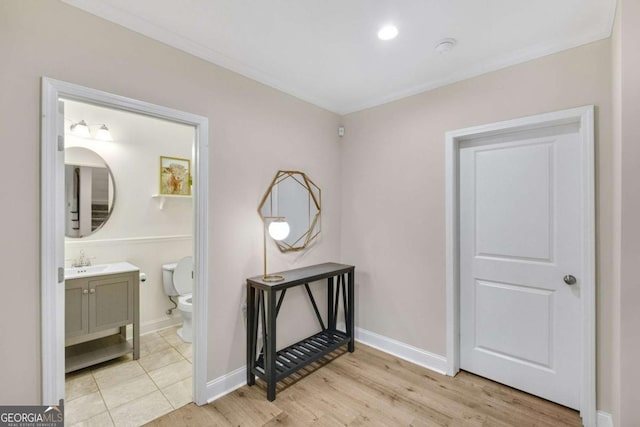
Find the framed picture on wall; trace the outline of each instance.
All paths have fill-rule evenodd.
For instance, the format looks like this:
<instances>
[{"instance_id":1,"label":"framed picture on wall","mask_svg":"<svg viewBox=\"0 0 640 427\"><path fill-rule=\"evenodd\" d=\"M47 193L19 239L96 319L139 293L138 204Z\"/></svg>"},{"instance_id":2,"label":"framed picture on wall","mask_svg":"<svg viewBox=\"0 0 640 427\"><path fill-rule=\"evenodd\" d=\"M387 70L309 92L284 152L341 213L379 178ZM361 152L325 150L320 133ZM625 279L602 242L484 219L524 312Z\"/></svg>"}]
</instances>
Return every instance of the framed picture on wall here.
<instances>
[{"instance_id":1,"label":"framed picture on wall","mask_svg":"<svg viewBox=\"0 0 640 427\"><path fill-rule=\"evenodd\" d=\"M191 186L190 161L189 159L185 159L162 156L160 158L160 194L177 195L191 195Z\"/></svg>"}]
</instances>

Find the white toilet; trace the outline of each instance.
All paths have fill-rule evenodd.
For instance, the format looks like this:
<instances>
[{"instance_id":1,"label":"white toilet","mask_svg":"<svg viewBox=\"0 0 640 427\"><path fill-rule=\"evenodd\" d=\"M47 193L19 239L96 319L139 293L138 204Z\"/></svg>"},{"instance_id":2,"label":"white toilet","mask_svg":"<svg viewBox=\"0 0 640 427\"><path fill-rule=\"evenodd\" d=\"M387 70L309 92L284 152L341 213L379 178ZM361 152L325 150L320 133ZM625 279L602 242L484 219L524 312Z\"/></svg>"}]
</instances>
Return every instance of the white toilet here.
<instances>
[{"instance_id":1,"label":"white toilet","mask_svg":"<svg viewBox=\"0 0 640 427\"><path fill-rule=\"evenodd\" d=\"M178 336L185 342L192 342L193 337L192 320L193 307L192 302L193 280L193 258L188 256L176 263L166 264L162 265L163 273L163 284L165 292L168 296L178 296L178 308L181 313L183 320L183 326L177 332Z\"/></svg>"}]
</instances>

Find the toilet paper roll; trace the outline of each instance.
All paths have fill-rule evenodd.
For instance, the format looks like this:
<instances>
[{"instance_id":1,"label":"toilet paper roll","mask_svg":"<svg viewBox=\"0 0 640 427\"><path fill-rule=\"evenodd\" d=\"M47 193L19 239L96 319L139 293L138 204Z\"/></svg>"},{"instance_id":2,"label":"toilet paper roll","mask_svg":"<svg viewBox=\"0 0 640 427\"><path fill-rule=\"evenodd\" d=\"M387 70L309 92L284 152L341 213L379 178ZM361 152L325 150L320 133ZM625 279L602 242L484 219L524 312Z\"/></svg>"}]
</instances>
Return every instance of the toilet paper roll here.
<instances>
[{"instance_id":1,"label":"toilet paper roll","mask_svg":"<svg viewBox=\"0 0 640 427\"><path fill-rule=\"evenodd\" d=\"M146 273L140 273L140 282L146 282L147 278L147 277Z\"/></svg>"}]
</instances>

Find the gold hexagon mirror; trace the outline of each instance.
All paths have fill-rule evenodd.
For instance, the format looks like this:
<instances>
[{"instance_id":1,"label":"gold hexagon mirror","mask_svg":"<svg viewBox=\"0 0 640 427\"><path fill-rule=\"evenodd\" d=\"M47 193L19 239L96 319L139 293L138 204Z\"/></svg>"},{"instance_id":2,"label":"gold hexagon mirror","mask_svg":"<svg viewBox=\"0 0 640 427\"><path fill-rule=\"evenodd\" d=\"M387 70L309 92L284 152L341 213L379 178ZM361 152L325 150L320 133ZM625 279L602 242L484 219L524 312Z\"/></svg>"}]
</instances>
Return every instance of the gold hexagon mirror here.
<instances>
[{"instance_id":1,"label":"gold hexagon mirror","mask_svg":"<svg viewBox=\"0 0 640 427\"><path fill-rule=\"evenodd\" d=\"M284 171L280 170L276 174L270 186L263 197L258 210L266 228L274 218L288 223L290 231L287 237L281 240L274 240L281 252L298 251L307 248L320 232L321 198L321 190L301 171Z\"/></svg>"}]
</instances>

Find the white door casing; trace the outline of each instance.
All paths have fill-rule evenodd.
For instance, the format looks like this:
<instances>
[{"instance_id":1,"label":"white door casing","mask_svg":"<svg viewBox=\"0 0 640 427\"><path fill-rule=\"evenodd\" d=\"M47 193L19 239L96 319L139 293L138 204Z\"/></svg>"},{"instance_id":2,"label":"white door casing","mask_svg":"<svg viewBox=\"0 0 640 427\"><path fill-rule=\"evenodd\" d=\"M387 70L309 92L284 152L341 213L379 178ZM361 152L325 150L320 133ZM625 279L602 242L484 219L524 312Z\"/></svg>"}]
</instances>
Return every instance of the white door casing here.
<instances>
[{"instance_id":1,"label":"white door casing","mask_svg":"<svg viewBox=\"0 0 640 427\"><path fill-rule=\"evenodd\" d=\"M461 284L464 276L475 275L474 283L471 304L498 306L499 310L481 313L477 323L484 330L479 334L472 329L473 345L479 340L479 354L507 361L512 364L535 368L547 372L558 368L554 354L559 350L557 342L564 333L564 340L578 342L570 370L577 371L578 406L585 426L596 426L595 381L595 249L594 106L576 108L447 132L446 137L446 248L447 326L447 375L455 375L461 367L461 321L463 316L476 318L473 312L461 313ZM462 246L463 225L459 220L468 213L470 201L461 199L464 174L460 170L466 160L464 150L474 146L468 153L477 153L484 182L481 191L485 194L479 208L481 226L473 236L478 241L467 254L476 257L469 272L463 272L461 266L465 255ZM564 159L565 153L549 143L557 129L574 130L576 151L568 166ZM559 210L565 200L557 201L559 195L550 196L556 182L563 174L572 179L578 194L570 208ZM573 214L573 232L579 235L578 247L571 251L567 259L562 241L556 245L559 236L556 227ZM544 309L556 304L559 295L563 299L578 298L578 306L571 314L547 311L548 317L544 317ZM541 185L525 196L516 191L518 179L527 181L530 177L538 181L546 179L551 185L545 189ZM486 202L491 191L511 195L520 203L508 203L500 207ZM549 325L573 321L572 316L578 317L577 326L563 326L557 331L539 327L543 319ZM538 280L531 283L530 277L552 275L554 284L560 271L560 289ZM511 155L524 161L532 170L509 169ZM571 288L561 280L564 274L575 275L579 282ZM487 326L512 333L519 329L518 338L495 334ZM501 166L513 175L510 180L499 180L497 170ZM529 141L516 149L513 133L519 133ZM518 321L505 329L499 321L511 315ZM509 212L510 223L501 224L507 215L494 216L500 208ZM488 144L505 144L502 148L493 152L487 149ZM557 212L552 224L548 222L552 208ZM538 214L527 209L528 204L537 205ZM540 212L547 212L547 220L540 218ZM519 339L528 334L533 338L526 340ZM546 194L548 203L539 203ZM522 344L519 348L510 347L513 343ZM518 272L517 264L526 267ZM506 239L510 235L520 239Z\"/></svg>"},{"instance_id":2,"label":"white door casing","mask_svg":"<svg viewBox=\"0 0 640 427\"><path fill-rule=\"evenodd\" d=\"M62 137L63 111L58 111L58 101L60 97L141 114L184 124L195 127L193 208L194 274L193 400L200 405L207 404L206 368L207 358L207 331L208 249L207 241L208 229L209 168L208 163L208 118L66 82L42 77L41 153L41 317L42 403L47 405L56 404L64 395L64 280L58 280L60 270L64 265L64 146Z\"/></svg>"},{"instance_id":3,"label":"white door casing","mask_svg":"<svg viewBox=\"0 0 640 427\"><path fill-rule=\"evenodd\" d=\"M541 129L527 130L498 137L461 143L459 151L460 195L460 368L575 409L580 407L581 346L580 301L581 240L579 218L581 210L579 173L581 164L575 161L580 151L577 125L572 124ZM578 284L568 285L563 282L563 275L577 275Z\"/></svg>"}]
</instances>

